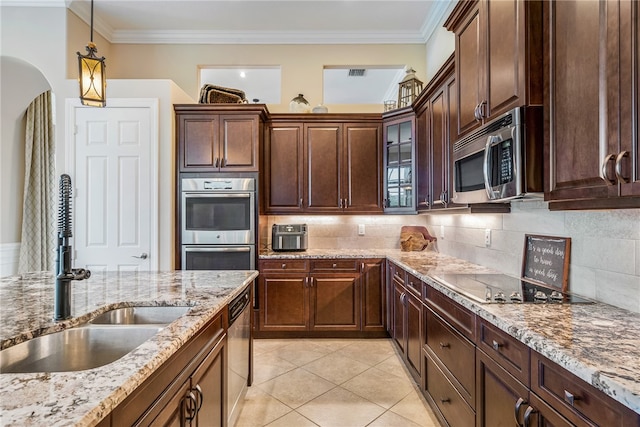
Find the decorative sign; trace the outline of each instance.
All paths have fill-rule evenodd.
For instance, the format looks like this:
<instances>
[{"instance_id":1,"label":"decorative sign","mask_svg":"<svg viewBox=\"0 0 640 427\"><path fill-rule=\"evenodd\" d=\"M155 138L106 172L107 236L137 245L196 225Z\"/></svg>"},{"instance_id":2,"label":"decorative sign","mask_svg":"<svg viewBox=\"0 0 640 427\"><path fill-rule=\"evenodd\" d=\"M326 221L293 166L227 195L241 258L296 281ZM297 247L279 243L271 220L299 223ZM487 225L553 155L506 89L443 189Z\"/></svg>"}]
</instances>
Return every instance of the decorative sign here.
<instances>
[{"instance_id":1,"label":"decorative sign","mask_svg":"<svg viewBox=\"0 0 640 427\"><path fill-rule=\"evenodd\" d=\"M558 288L564 292L567 291L571 240L571 238L535 235L530 235L526 234L525 238L522 268L522 278L538 282Z\"/></svg>"}]
</instances>

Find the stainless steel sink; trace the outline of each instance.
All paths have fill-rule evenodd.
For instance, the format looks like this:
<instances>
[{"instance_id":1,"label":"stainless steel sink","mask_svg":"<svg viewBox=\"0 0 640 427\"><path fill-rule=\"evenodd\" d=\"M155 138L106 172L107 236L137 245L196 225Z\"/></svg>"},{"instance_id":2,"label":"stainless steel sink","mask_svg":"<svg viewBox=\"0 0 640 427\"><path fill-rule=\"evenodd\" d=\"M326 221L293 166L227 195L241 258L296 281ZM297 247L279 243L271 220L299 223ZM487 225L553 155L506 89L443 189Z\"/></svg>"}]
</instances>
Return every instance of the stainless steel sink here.
<instances>
[{"instance_id":1,"label":"stainless steel sink","mask_svg":"<svg viewBox=\"0 0 640 427\"><path fill-rule=\"evenodd\" d=\"M85 370L105 365L118 359L130 352L157 333L162 327L112 327L85 326L70 329L38 337L0 351L0 373L60 372Z\"/></svg>"},{"instance_id":2,"label":"stainless steel sink","mask_svg":"<svg viewBox=\"0 0 640 427\"><path fill-rule=\"evenodd\" d=\"M158 324L165 325L170 323L189 311L190 307L180 306L153 306L151 307L130 307L115 309L104 313L93 319L90 323L96 325L96 324L111 325L137 325Z\"/></svg>"}]
</instances>

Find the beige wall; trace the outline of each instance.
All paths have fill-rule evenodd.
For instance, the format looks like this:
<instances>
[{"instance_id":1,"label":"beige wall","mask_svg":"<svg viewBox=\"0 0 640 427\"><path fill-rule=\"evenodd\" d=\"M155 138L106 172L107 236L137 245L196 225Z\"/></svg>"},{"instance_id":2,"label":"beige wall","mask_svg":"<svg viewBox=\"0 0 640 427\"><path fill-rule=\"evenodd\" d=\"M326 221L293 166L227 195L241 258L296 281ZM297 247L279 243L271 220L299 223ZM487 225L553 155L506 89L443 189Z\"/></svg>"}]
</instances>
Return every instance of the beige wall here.
<instances>
[{"instance_id":1,"label":"beige wall","mask_svg":"<svg viewBox=\"0 0 640 427\"><path fill-rule=\"evenodd\" d=\"M425 80L425 50L423 44L400 45L179 45L152 45L114 44L110 48L109 69L109 78L144 79L171 79L197 100L200 85L198 80L199 66L210 65L230 66L235 65L243 65L282 66L281 105L268 104L269 112L288 112L288 105L292 98L301 92L312 106L322 103L323 82L322 84L323 65L412 65L417 71L418 78ZM368 105L327 105L330 112L382 112L382 104Z\"/></svg>"}]
</instances>

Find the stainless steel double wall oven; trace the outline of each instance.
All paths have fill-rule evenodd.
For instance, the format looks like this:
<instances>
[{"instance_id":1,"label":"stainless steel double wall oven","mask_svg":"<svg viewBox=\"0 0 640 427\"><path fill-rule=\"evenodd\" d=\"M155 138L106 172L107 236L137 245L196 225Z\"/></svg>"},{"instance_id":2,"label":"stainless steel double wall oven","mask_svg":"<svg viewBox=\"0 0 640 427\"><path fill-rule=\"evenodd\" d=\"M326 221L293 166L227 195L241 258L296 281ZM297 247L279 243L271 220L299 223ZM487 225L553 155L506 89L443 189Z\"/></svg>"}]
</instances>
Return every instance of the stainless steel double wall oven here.
<instances>
[{"instance_id":1,"label":"stainless steel double wall oven","mask_svg":"<svg viewBox=\"0 0 640 427\"><path fill-rule=\"evenodd\" d=\"M256 199L256 177L229 177L217 175L210 177L190 177L181 179L180 201L181 205L180 231L181 251L181 269L186 270L254 270L256 265L256 226L257 222Z\"/></svg>"}]
</instances>

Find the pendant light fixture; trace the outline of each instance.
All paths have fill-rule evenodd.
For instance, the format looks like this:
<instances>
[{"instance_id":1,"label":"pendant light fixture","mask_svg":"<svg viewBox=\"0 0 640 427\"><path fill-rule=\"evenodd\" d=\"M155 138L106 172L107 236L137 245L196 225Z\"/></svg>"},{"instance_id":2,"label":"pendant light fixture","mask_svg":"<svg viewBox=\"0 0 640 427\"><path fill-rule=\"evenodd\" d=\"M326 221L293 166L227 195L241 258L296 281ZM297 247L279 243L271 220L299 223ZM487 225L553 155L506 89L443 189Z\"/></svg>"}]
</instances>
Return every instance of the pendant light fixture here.
<instances>
[{"instance_id":1,"label":"pendant light fixture","mask_svg":"<svg viewBox=\"0 0 640 427\"><path fill-rule=\"evenodd\" d=\"M90 41L86 47L87 55L83 55L79 52L77 52L79 64L79 76L80 100L83 105L102 107L106 106L106 86L105 63L105 57L96 57L97 48L93 41L93 0L91 0L91 26Z\"/></svg>"}]
</instances>

